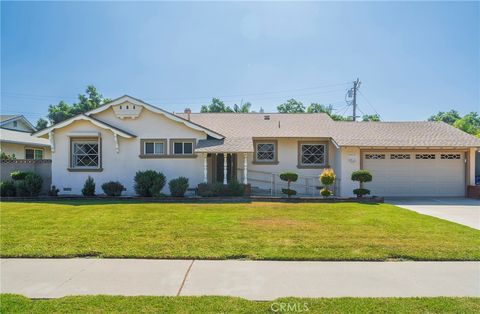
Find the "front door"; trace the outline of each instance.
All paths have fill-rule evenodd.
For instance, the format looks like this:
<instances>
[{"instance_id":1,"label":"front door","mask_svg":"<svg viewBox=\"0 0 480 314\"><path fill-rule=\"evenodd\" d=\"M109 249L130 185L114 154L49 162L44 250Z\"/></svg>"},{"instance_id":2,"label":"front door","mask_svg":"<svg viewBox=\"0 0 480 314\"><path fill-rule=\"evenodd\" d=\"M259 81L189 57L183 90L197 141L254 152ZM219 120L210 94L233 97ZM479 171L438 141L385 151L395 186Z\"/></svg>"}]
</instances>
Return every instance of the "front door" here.
<instances>
[{"instance_id":1,"label":"front door","mask_svg":"<svg viewBox=\"0 0 480 314\"><path fill-rule=\"evenodd\" d=\"M214 156L215 174L214 179L215 177L215 182L222 183L223 183L224 175L224 158L223 154L216 154ZM236 154L227 154L227 182L231 182L232 178L236 180Z\"/></svg>"}]
</instances>

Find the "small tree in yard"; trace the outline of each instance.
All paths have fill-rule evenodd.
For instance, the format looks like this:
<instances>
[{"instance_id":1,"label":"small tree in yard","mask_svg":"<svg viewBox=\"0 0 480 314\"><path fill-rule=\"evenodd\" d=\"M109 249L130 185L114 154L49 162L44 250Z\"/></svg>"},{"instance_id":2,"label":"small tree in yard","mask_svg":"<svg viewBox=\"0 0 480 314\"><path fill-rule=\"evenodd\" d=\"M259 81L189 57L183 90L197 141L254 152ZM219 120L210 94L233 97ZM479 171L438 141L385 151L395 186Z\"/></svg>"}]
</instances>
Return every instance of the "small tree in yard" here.
<instances>
[{"instance_id":1,"label":"small tree in yard","mask_svg":"<svg viewBox=\"0 0 480 314\"><path fill-rule=\"evenodd\" d=\"M290 186L291 182L296 182L298 178L298 174L291 172L285 172L280 174L280 179L287 182L287 189L282 189L282 193L287 195L290 199L291 195L296 195L297 192L294 190L290 189Z\"/></svg>"},{"instance_id":2,"label":"small tree in yard","mask_svg":"<svg viewBox=\"0 0 480 314\"><path fill-rule=\"evenodd\" d=\"M88 177L85 182L82 191L83 196L95 196L95 188L96 186L93 178L89 176Z\"/></svg>"},{"instance_id":3,"label":"small tree in yard","mask_svg":"<svg viewBox=\"0 0 480 314\"><path fill-rule=\"evenodd\" d=\"M363 185L366 182L371 182L373 178L371 174L368 170L357 170L359 171L354 171L351 176L351 180L354 181L358 181L360 184L360 188L356 189L353 190L353 193L359 197L370 194L370 190L364 188Z\"/></svg>"},{"instance_id":4,"label":"small tree in yard","mask_svg":"<svg viewBox=\"0 0 480 314\"><path fill-rule=\"evenodd\" d=\"M336 176L334 172L331 168L327 168L325 169L324 169L320 176L320 181L324 187L320 190L320 194L325 197L332 195L332 191L327 188L331 185L335 183Z\"/></svg>"}]
</instances>

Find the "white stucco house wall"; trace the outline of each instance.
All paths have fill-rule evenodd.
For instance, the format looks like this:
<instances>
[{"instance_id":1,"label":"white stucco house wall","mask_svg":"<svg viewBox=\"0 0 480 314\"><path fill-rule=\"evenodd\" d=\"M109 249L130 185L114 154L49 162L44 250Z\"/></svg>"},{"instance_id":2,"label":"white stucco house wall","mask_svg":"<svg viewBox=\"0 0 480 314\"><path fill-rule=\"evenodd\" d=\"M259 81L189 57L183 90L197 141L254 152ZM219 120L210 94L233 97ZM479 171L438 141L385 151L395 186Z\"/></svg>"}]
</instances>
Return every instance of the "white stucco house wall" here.
<instances>
[{"instance_id":1,"label":"white stucco house wall","mask_svg":"<svg viewBox=\"0 0 480 314\"><path fill-rule=\"evenodd\" d=\"M325 114L204 113L171 113L129 96L123 96L98 108L35 133L38 138L48 140L52 151L52 183L59 188L61 194L79 194L87 177L92 176L97 184L97 194L101 194L100 184L111 180L120 181L126 188L125 195L134 195L133 179L137 171L150 169L163 172L168 180L181 176L188 177L192 188L203 182L226 182L233 180L250 184L253 190L264 193L277 194L283 186L277 175L285 171L293 171L299 174L299 179L293 188L301 195L318 195L319 175L324 168L331 167L337 175L335 190L337 195L352 196L352 190L359 186L350 179L352 171L366 168L372 172L374 180L365 186L376 196L465 196L467 185L473 185L475 178L475 155L480 145L480 140L442 122L335 122ZM168 194L167 186L163 192Z\"/></svg>"}]
</instances>

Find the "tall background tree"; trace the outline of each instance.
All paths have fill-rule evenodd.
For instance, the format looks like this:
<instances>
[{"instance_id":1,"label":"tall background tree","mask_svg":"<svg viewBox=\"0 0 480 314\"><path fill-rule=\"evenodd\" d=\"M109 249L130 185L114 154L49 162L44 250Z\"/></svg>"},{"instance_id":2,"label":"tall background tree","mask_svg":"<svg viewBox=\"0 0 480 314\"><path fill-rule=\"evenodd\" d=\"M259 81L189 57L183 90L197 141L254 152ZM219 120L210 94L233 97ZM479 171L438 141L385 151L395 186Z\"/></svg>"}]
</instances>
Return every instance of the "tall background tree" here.
<instances>
[{"instance_id":1,"label":"tall background tree","mask_svg":"<svg viewBox=\"0 0 480 314\"><path fill-rule=\"evenodd\" d=\"M226 106L224 102L217 98L212 98L212 100L210 104L201 106L200 112L204 113L221 112L230 112L228 113L234 112L234 110L228 106Z\"/></svg>"},{"instance_id":2,"label":"tall background tree","mask_svg":"<svg viewBox=\"0 0 480 314\"><path fill-rule=\"evenodd\" d=\"M305 111L305 107L302 102L296 100L292 98L292 99L287 100L287 102L277 106L277 111L280 113L304 113Z\"/></svg>"},{"instance_id":3,"label":"tall background tree","mask_svg":"<svg viewBox=\"0 0 480 314\"><path fill-rule=\"evenodd\" d=\"M333 120L338 121L345 121L349 120L348 117L347 117L340 115L334 113L334 109L332 105L324 105L317 103L311 103L307 108L307 113L324 113L330 116Z\"/></svg>"},{"instance_id":4,"label":"tall background tree","mask_svg":"<svg viewBox=\"0 0 480 314\"><path fill-rule=\"evenodd\" d=\"M233 111L237 113L246 113L250 112L250 110L251 106L252 106L250 102L246 102L238 106L236 103L233 107Z\"/></svg>"},{"instance_id":5,"label":"tall background tree","mask_svg":"<svg viewBox=\"0 0 480 314\"><path fill-rule=\"evenodd\" d=\"M471 112L467 114L462 117L457 110L451 110L447 112L441 112L441 111L436 114L431 116L428 120L431 121L441 121L451 125L465 132L470 134L475 135L480 138L480 117L477 112Z\"/></svg>"},{"instance_id":6,"label":"tall background tree","mask_svg":"<svg viewBox=\"0 0 480 314\"><path fill-rule=\"evenodd\" d=\"M42 118L41 118L37 120L36 127L37 131L39 131L46 128L48 125L48 121Z\"/></svg>"},{"instance_id":7,"label":"tall background tree","mask_svg":"<svg viewBox=\"0 0 480 314\"><path fill-rule=\"evenodd\" d=\"M92 84L86 87L86 94L80 94L78 97L79 101L70 105L62 100L56 105L49 105L47 117L50 123L53 124L58 123L79 114L84 113L93 109L97 108L102 105L110 101L110 99L103 97ZM45 126L44 121L37 121L37 126Z\"/></svg>"}]
</instances>

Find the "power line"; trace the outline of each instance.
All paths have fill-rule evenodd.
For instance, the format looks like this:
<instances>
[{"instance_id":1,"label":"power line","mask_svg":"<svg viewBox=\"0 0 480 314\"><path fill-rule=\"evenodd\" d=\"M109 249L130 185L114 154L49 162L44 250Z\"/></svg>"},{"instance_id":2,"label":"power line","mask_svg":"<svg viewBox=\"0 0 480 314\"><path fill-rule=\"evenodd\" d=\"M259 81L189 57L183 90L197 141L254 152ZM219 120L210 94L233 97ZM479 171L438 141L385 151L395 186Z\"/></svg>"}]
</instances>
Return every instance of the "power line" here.
<instances>
[{"instance_id":1,"label":"power line","mask_svg":"<svg viewBox=\"0 0 480 314\"><path fill-rule=\"evenodd\" d=\"M289 89L276 91L253 93L248 93L238 94L226 95L214 96L220 98L230 98L235 97L254 96L263 95L284 93L307 90L318 89L329 87L342 86L348 84L348 82L344 82L346 83L329 84L317 86L309 87L294 89ZM16 92L2 92L1 95L3 96L18 97L43 98L66 99L78 99L74 97L69 97L49 95L30 94L26 93ZM213 96L194 96L192 97L163 97L159 98L151 97L145 97L145 99L154 100L159 100L163 101L168 100L184 100L211 99Z\"/></svg>"},{"instance_id":2,"label":"power line","mask_svg":"<svg viewBox=\"0 0 480 314\"><path fill-rule=\"evenodd\" d=\"M360 94L365 100L377 115L380 115L373 106L363 93L360 90L359 92Z\"/></svg>"}]
</instances>

